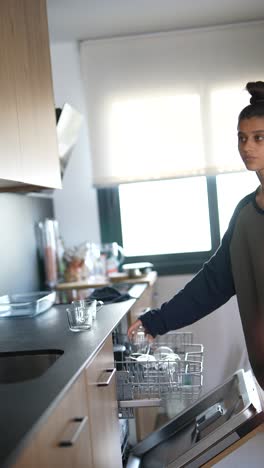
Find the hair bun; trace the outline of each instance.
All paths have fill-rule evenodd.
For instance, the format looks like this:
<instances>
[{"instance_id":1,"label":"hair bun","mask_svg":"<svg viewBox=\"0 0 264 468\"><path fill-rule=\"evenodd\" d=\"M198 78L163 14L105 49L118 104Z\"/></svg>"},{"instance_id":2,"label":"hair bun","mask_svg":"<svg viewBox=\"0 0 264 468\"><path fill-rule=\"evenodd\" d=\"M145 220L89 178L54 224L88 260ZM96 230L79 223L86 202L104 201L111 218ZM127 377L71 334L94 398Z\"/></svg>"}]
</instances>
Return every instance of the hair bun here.
<instances>
[{"instance_id":1,"label":"hair bun","mask_svg":"<svg viewBox=\"0 0 264 468\"><path fill-rule=\"evenodd\" d=\"M258 82L251 82L247 83L246 88L249 93L252 97L250 99L250 104L254 105L260 103L264 103L264 82L260 81L256 81Z\"/></svg>"}]
</instances>

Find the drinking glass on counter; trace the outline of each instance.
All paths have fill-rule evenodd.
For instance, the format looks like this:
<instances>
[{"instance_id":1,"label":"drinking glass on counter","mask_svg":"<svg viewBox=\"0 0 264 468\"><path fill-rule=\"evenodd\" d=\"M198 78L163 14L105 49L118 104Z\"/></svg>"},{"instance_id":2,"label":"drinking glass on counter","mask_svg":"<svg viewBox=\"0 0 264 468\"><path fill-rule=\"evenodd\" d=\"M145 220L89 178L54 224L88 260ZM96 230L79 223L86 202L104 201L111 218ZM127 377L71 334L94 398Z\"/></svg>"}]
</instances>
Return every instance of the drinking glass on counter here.
<instances>
[{"instance_id":1,"label":"drinking glass on counter","mask_svg":"<svg viewBox=\"0 0 264 468\"><path fill-rule=\"evenodd\" d=\"M69 325L70 330L75 331L82 331L91 329L93 321L96 319L97 313L103 306L103 302L95 300L83 299L85 300L77 300L72 302L70 306L66 309Z\"/></svg>"}]
</instances>

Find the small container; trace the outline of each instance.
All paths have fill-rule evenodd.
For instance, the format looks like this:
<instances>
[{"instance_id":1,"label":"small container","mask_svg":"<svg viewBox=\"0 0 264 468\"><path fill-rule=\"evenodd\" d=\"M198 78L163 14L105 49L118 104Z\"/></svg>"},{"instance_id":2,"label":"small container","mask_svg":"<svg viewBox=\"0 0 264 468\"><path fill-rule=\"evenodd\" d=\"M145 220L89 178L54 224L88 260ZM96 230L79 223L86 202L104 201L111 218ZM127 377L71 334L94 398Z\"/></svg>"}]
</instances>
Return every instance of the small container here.
<instances>
[{"instance_id":1,"label":"small container","mask_svg":"<svg viewBox=\"0 0 264 468\"><path fill-rule=\"evenodd\" d=\"M134 334L133 333L132 340L132 344L135 352L142 353L146 353L149 348L149 344L150 345L145 333L143 326L140 326Z\"/></svg>"},{"instance_id":2,"label":"small container","mask_svg":"<svg viewBox=\"0 0 264 468\"><path fill-rule=\"evenodd\" d=\"M52 307L55 302L56 296L56 291L40 291L38 292L33 292L21 294L17 294L5 295L0 297L0 318L15 318L19 317L32 318L46 311Z\"/></svg>"},{"instance_id":3,"label":"small container","mask_svg":"<svg viewBox=\"0 0 264 468\"><path fill-rule=\"evenodd\" d=\"M67 313L68 321L70 330L75 332L84 331L90 330L92 326L92 313L90 308L86 307L82 307L72 304L66 309Z\"/></svg>"},{"instance_id":4,"label":"small container","mask_svg":"<svg viewBox=\"0 0 264 468\"><path fill-rule=\"evenodd\" d=\"M103 301L91 300L76 300L78 301L73 301L71 305L66 309L68 318L69 326L70 330L75 331L83 331L88 330L92 328L92 324L96 317L97 312L103 305Z\"/></svg>"},{"instance_id":5,"label":"small container","mask_svg":"<svg viewBox=\"0 0 264 468\"><path fill-rule=\"evenodd\" d=\"M92 320L95 320L97 316L97 312L101 309L104 304L103 301L100 301L88 299L80 299L82 300L78 300L72 301L72 303L75 307L88 308L91 312L92 316Z\"/></svg>"}]
</instances>

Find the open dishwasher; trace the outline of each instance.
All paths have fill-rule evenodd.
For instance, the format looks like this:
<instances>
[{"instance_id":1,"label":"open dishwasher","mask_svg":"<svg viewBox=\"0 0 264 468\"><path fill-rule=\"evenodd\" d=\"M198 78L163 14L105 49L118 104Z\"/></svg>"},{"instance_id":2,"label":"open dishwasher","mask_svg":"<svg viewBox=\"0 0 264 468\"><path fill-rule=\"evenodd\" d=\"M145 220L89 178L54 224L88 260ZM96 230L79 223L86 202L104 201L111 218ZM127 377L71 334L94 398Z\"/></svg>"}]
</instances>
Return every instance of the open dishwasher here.
<instances>
[{"instance_id":1,"label":"open dishwasher","mask_svg":"<svg viewBox=\"0 0 264 468\"><path fill-rule=\"evenodd\" d=\"M122 360L116 361L117 375L117 390L119 405L119 417L134 417L134 408L156 406L167 406L170 401L171 408L175 402L175 409L177 413L198 398L201 392L203 380L203 345L193 343L193 333L170 332L165 335L157 337L151 344L143 340L139 343L128 343L126 336L119 336L118 341L126 344L126 352L122 356Z\"/></svg>"},{"instance_id":2,"label":"open dishwasher","mask_svg":"<svg viewBox=\"0 0 264 468\"><path fill-rule=\"evenodd\" d=\"M151 344L145 339L130 343L126 334L119 333L114 337L115 349L121 351L115 353L117 385L117 397L119 404L119 412L120 424L139 416L145 407L151 411L152 406L155 417L155 425L153 429L159 426L173 417L185 408L189 407L200 396L203 382L203 345L193 343L193 332L170 332L165 335L157 337Z\"/></svg>"},{"instance_id":3,"label":"open dishwasher","mask_svg":"<svg viewBox=\"0 0 264 468\"><path fill-rule=\"evenodd\" d=\"M124 353L124 358L116 362L117 374L117 389L119 404L119 418L132 418L136 407L156 406L160 408L160 414L161 418L157 417L157 427L153 432L132 447L125 468L198 468L238 440L264 421L261 403L251 371L246 372L239 370L222 385L201 397L201 393L203 381L203 346L199 344L194 344L192 333L171 332L166 335L156 338L152 345L145 344L145 348L141 346L140 350L131 345Z\"/></svg>"}]
</instances>

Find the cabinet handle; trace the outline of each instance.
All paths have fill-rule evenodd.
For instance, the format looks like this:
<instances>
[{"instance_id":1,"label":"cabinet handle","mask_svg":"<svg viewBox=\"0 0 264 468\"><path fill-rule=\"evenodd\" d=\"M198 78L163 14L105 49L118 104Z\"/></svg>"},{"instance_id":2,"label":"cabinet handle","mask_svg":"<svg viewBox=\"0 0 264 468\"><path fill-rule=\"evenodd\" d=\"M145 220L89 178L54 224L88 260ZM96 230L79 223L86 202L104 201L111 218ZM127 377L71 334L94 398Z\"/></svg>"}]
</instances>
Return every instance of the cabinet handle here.
<instances>
[{"instance_id":1,"label":"cabinet handle","mask_svg":"<svg viewBox=\"0 0 264 468\"><path fill-rule=\"evenodd\" d=\"M77 417L70 421L68 427L66 428L61 440L58 445L62 447L66 447L73 446L76 442L79 436L82 431L88 420L88 416L83 416L85 417Z\"/></svg>"},{"instance_id":2,"label":"cabinet handle","mask_svg":"<svg viewBox=\"0 0 264 468\"><path fill-rule=\"evenodd\" d=\"M116 368L111 368L109 369L105 369L99 378L99 379L97 382L97 386L108 386L110 383L112 379L115 374L116 370Z\"/></svg>"}]
</instances>

